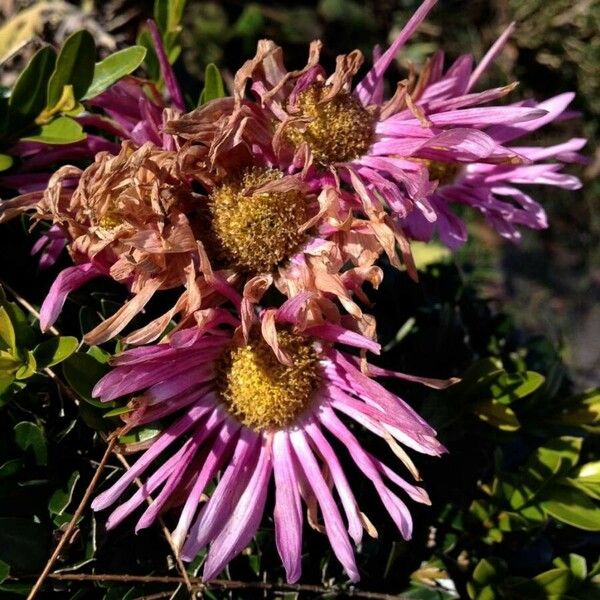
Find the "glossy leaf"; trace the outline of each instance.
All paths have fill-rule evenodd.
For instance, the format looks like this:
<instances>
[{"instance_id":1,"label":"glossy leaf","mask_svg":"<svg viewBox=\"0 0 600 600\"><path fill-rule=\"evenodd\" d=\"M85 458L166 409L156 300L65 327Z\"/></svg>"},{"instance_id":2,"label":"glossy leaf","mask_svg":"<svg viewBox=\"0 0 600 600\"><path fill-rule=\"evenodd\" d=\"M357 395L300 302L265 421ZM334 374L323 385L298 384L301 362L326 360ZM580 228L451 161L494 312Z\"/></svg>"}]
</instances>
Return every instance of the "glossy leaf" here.
<instances>
[{"instance_id":1,"label":"glossy leaf","mask_svg":"<svg viewBox=\"0 0 600 600\"><path fill-rule=\"evenodd\" d=\"M8 170L12 165L13 165L14 161L12 157L6 154L0 154L0 172Z\"/></svg>"},{"instance_id":2,"label":"glossy leaf","mask_svg":"<svg viewBox=\"0 0 600 600\"><path fill-rule=\"evenodd\" d=\"M225 96L224 84L219 70L215 64L211 63L206 66L205 75L204 87L200 95L199 104L203 104L212 100L220 98Z\"/></svg>"},{"instance_id":3,"label":"glossy leaf","mask_svg":"<svg viewBox=\"0 0 600 600\"><path fill-rule=\"evenodd\" d=\"M106 58L95 65L93 79L83 98L84 100L92 98L102 93L112 85L125 76L130 74L136 70L143 62L147 52L146 48L138 45L121 50L110 55Z\"/></svg>"},{"instance_id":4,"label":"glossy leaf","mask_svg":"<svg viewBox=\"0 0 600 600\"><path fill-rule=\"evenodd\" d=\"M62 515L72 501L73 494L77 483L80 478L80 475L77 471L72 474L67 483L66 490L56 490L51 497L48 506L49 512L53 515Z\"/></svg>"},{"instance_id":5,"label":"glossy leaf","mask_svg":"<svg viewBox=\"0 0 600 600\"><path fill-rule=\"evenodd\" d=\"M154 48L153 41L148 29L144 28L139 33L136 41L137 45L143 47L146 51L144 59L144 64L149 77L152 81L157 82L160 78L160 68L157 56Z\"/></svg>"},{"instance_id":6,"label":"glossy leaf","mask_svg":"<svg viewBox=\"0 0 600 600\"><path fill-rule=\"evenodd\" d=\"M94 406L103 407L108 405L99 401L92 397L92 390L101 377L107 373L109 369L107 365L100 362L88 354L80 352L71 355L63 364L63 373L67 381L73 390L82 398Z\"/></svg>"},{"instance_id":7,"label":"glossy leaf","mask_svg":"<svg viewBox=\"0 0 600 600\"><path fill-rule=\"evenodd\" d=\"M528 371L524 373L511 374L505 373L497 379L491 387L492 393L496 401L508 404L520 398L526 397L538 389L544 382L544 377L538 373L532 371Z\"/></svg>"},{"instance_id":8,"label":"glossy leaf","mask_svg":"<svg viewBox=\"0 0 600 600\"><path fill-rule=\"evenodd\" d=\"M58 364L66 359L75 352L78 346L79 342L76 337L58 336L43 342L36 347L33 352L37 362L38 370Z\"/></svg>"},{"instance_id":9,"label":"glossy leaf","mask_svg":"<svg viewBox=\"0 0 600 600\"><path fill-rule=\"evenodd\" d=\"M543 587L547 595L561 595L568 591L572 581L572 576L570 570L567 568L557 568L540 574L533 579L539 585Z\"/></svg>"},{"instance_id":10,"label":"glossy leaf","mask_svg":"<svg viewBox=\"0 0 600 600\"><path fill-rule=\"evenodd\" d=\"M490 425L504 431L516 431L521 426L514 412L510 407L495 400L491 400L476 403L473 410L478 417Z\"/></svg>"},{"instance_id":11,"label":"glossy leaf","mask_svg":"<svg viewBox=\"0 0 600 600\"><path fill-rule=\"evenodd\" d=\"M35 457L37 465L47 465L47 449L45 436L42 427L36 423L26 421L22 421L14 426L15 441L22 450L26 450L31 449Z\"/></svg>"},{"instance_id":12,"label":"glossy leaf","mask_svg":"<svg viewBox=\"0 0 600 600\"><path fill-rule=\"evenodd\" d=\"M572 487L556 486L551 492L546 499L540 503L541 508L550 516L557 520L577 528L589 531L600 531L600 506L592 501L581 491Z\"/></svg>"},{"instance_id":13,"label":"glossy leaf","mask_svg":"<svg viewBox=\"0 0 600 600\"><path fill-rule=\"evenodd\" d=\"M56 63L56 53L51 47L45 46L36 53L19 77L13 89L9 102L11 116L16 117L22 123L32 122L47 104L47 85Z\"/></svg>"},{"instance_id":14,"label":"glossy leaf","mask_svg":"<svg viewBox=\"0 0 600 600\"><path fill-rule=\"evenodd\" d=\"M24 359L21 366L17 370L14 377L18 380L26 379L30 377L36 373L37 369L37 363L34 355L32 351L25 349L21 354Z\"/></svg>"},{"instance_id":15,"label":"glossy leaf","mask_svg":"<svg viewBox=\"0 0 600 600\"><path fill-rule=\"evenodd\" d=\"M15 331L12 322L8 313L4 307L0 305L0 350L4 350L14 355L17 351Z\"/></svg>"},{"instance_id":16,"label":"glossy leaf","mask_svg":"<svg viewBox=\"0 0 600 600\"><path fill-rule=\"evenodd\" d=\"M567 481L581 490L589 496L597 500L600 500L600 461L591 462L581 466L578 470L571 474Z\"/></svg>"},{"instance_id":17,"label":"glossy leaf","mask_svg":"<svg viewBox=\"0 0 600 600\"><path fill-rule=\"evenodd\" d=\"M29 141L34 141L49 144L68 144L84 140L86 136L80 124L72 118L65 116L61 116L43 125L30 135L22 139Z\"/></svg>"},{"instance_id":18,"label":"glossy leaf","mask_svg":"<svg viewBox=\"0 0 600 600\"><path fill-rule=\"evenodd\" d=\"M94 77L94 69L96 48L93 36L87 30L80 30L68 37L59 53L54 71L48 83L47 105L51 106L58 103L63 93L64 86L71 85L73 89L73 95L77 101L84 96Z\"/></svg>"}]
</instances>

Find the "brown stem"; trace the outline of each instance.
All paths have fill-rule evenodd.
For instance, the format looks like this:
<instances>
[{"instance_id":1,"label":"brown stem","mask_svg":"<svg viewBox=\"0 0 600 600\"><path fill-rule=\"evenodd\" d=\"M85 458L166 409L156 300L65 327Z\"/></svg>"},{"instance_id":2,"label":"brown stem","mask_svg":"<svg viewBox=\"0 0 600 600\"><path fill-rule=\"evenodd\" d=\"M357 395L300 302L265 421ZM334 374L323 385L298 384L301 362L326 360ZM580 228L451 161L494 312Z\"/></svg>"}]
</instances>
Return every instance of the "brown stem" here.
<instances>
[{"instance_id":1,"label":"brown stem","mask_svg":"<svg viewBox=\"0 0 600 600\"><path fill-rule=\"evenodd\" d=\"M205 583L199 577L190 577L189 579L194 588L198 590L209 588L234 589L258 589L276 591L308 592L317 594L332 593L339 593L347 597L351 597L372 600L409 600L405 596L365 591L354 588L337 590L316 585L261 582L249 582L218 579ZM109 574L74 574L52 573L48 577L52 579L63 581L76 581L133 583L148 584L152 583L163 584L179 584L184 583L183 578L172 576L148 576Z\"/></svg>"},{"instance_id":2,"label":"brown stem","mask_svg":"<svg viewBox=\"0 0 600 600\"><path fill-rule=\"evenodd\" d=\"M33 600L40 590L46 578L48 577L53 566L70 537L90 498L99 480L101 474L117 442L118 435L114 434L109 438L107 447L90 483L87 488L82 499L56 547L34 585L29 594L26 600Z\"/></svg>"}]
</instances>

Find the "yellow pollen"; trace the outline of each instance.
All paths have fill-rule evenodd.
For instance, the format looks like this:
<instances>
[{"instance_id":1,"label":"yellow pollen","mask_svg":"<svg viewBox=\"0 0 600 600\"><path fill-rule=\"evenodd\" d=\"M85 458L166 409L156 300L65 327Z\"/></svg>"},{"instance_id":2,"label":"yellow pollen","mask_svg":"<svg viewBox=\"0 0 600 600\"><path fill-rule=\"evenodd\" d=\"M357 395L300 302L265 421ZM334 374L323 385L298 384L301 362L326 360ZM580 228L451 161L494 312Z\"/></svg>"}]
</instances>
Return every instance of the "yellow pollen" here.
<instances>
[{"instance_id":1,"label":"yellow pollen","mask_svg":"<svg viewBox=\"0 0 600 600\"><path fill-rule=\"evenodd\" d=\"M451 162L445 162L427 159L418 159L427 167L429 174L429 179L438 181L440 186L449 184L453 182L463 166L459 163Z\"/></svg>"},{"instance_id":2,"label":"yellow pollen","mask_svg":"<svg viewBox=\"0 0 600 600\"><path fill-rule=\"evenodd\" d=\"M218 367L217 387L221 399L227 407L229 412L248 427L256 431L277 429L292 425L297 419L310 405L321 378L317 354L311 345L298 335L283 331L278 334L279 345L291 359L291 366L285 365L279 362L272 350L262 338L245 346L227 350L220 360Z\"/></svg>"},{"instance_id":3,"label":"yellow pollen","mask_svg":"<svg viewBox=\"0 0 600 600\"><path fill-rule=\"evenodd\" d=\"M121 219L113 214L107 213L101 217L98 223L100 227L107 230L111 230L115 228L122 223Z\"/></svg>"},{"instance_id":4,"label":"yellow pollen","mask_svg":"<svg viewBox=\"0 0 600 600\"><path fill-rule=\"evenodd\" d=\"M332 163L350 161L364 154L374 141L375 116L365 109L357 98L347 92L342 91L327 102L319 103L327 87L317 84L301 92L298 99L298 106L301 116L312 118L304 131L291 126L287 131L287 137L296 146L303 142L307 143L316 161L326 165Z\"/></svg>"},{"instance_id":5,"label":"yellow pollen","mask_svg":"<svg viewBox=\"0 0 600 600\"><path fill-rule=\"evenodd\" d=\"M213 191L209 200L209 207L212 218L212 232L223 260L231 265L255 272L270 271L279 263L293 255L304 239L304 234L298 230L309 218L308 205L305 195L301 190L294 189L286 191L258 193L252 192L251 188L262 186L283 176L282 172L272 169L253 168L246 171L240 176L228 179Z\"/></svg>"}]
</instances>

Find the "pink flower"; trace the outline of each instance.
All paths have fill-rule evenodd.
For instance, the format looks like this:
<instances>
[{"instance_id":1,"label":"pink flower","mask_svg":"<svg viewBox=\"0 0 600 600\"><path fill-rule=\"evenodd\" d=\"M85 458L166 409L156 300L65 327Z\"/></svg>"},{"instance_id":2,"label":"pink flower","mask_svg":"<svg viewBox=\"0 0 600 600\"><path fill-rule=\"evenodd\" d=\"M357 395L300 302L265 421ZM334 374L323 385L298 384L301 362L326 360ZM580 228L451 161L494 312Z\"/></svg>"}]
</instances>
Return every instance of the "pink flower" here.
<instances>
[{"instance_id":1,"label":"pink flower","mask_svg":"<svg viewBox=\"0 0 600 600\"><path fill-rule=\"evenodd\" d=\"M290 72L284 67L282 50L271 41L260 41L256 56L244 64L235 77L235 107L212 147L211 154L236 142L272 156L284 172L299 172L306 183L316 188L336 190L350 208L351 215L361 223L351 231L360 231L361 239L370 252L385 253L393 264L400 266L400 254L409 272L416 277L405 230L411 214L432 224L437 221L440 210L431 200L437 184L428 177L427 165L433 161L447 161L453 164L483 163L493 165L524 164L529 160L486 132L487 128L514 124L519 127L546 114L536 106L483 106L508 94L514 86L508 86L479 93L469 93L474 77L469 57L461 57L442 78L440 58L436 56L418 78L413 74L399 83L392 98L386 101L383 97L383 77L394 58L435 4L435 0L425 0L389 48L374 60L373 66L359 83L353 86L352 80L363 63L363 55L357 50L337 58L335 72L329 77L319 62L321 42L312 42L306 67ZM252 134L267 129L269 122L274 130L271 152L261 145L262 136ZM258 100L258 107L244 98L248 81ZM353 191L353 203L344 192L349 189Z\"/></svg>"},{"instance_id":2,"label":"pink flower","mask_svg":"<svg viewBox=\"0 0 600 600\"><path fill-rule=\"evenodd\" d=\"M298 321L307 297L301 296L268 313L262 321L263 337L252 332L246 341L217 326L224 324L236 326L240 323L222 308L203 312L199 326L177 332L167 343L125 351L113 360L114 369L97 384L93 394L106 401L142 391L130 404L133 409L126 417L131 427L176 415L175 420L147 449L130 470L92 502L98 511L116 503L136 477L147 474L144 486L119 505L108 518L108 528L114 527L153 494L155 499L138 521L137 530L149 526L164 507L183 504L173 536L184 560L191 561L203 547L209 546L203 577L212 580L251 540L260 524L271 478L275 484L274 522L277 546L290 582L300 577L303 521L302 502L307 506L309 524L328 536L334 553L353 582L359 578L351 541L358 545L364 530L376 536L375 527L360 510L340 460L328 439L336 439L346 447L354 464L371 482L404 539L411 537L412 521L406 505L392 488L397 487L417 502L430 503L425 491L407 481L363 447L353 432L340 420L340 414L385 440L414 477L419 478L414 465L400 444L434 457L444 452L433 431L407 404L367 376L359 367L359 360L334 347L334 342L377 352L377 343L336 325L320 325L299 333L292 326ZM374 375L401 377L439 388L452 382L411 377L372 367L365 362L362 366ZM206 499L208 484L216 480L214 492ZM166 461L148 474L156 460Z\"/></svg>"},{"instance_id":3,"label":"pink flower","mask_svg":"<svg viewBox=\"0 0 600 600\"><path fill-rule=\"evenodd\" d=\"M91 279L101 276L109 276L127 286L134 295L118 311L86 335L86 343L102 343L122 331L150 300L157 291L185 286L185 290L170 311L141 330L132 334L131 339L138 343L156 339L176 314L182 313L186 316L201 307L210 306L212 292L196 271L198 252L196 236L190 219L194 214L198 196L183 173L181 162L185 158L176 152L160 149L148 142L136 150L131 142L125 142L116 157L106 152L97 154L95 162L84 170L70 166L63 167L54 174L44 192L33 192L0 204L0 223L26 211L34 211L34 219L49 221L63 233L75 265L64 270L57 276L41 308L40 323L42 330L47 330L57 319L68 295Z\"/></svg>"},{"instance_id":4,"label":"pink flower","mask_svg":"<svg viewBox=\"0 0 600 600\"><path fill-rule=\"evenodd\" d=\"M549 185L571 190L579 189L581 185L579 178L560 172L564 164L586 162L578 152L587 142L584 138L576 138L551 146L527 145L513 145L514 141L525 137L549 124L573 116L566 110L574 97L574 93L564 93L543 102L526 101L509 105L506 109L540 111L539 116L523 122L497 122L480 125L482 131L496 146L505 148L515 159L507 162L492 163L478 160L476 156L465 164L455 156L446 154L424 160L430 179L438 183L429 200L437 216L435 221L428 220L420 211L412 211L404 221L411 236L422 241L430 240L436 227L442 241L451 248L456 248L466 241L467 235L465 224L449 209L451 204L462 204L480 211L501 236L514 241L520 240L518 225L540 230L548 226L546 214L541 205L520 189L521 185ZM427 75L416 105L427 115L441 108L454 110L475 98L490 99L490 91L475 94L471 90L485 70L502 49L515 27L511 24L474 69L471 55L462 56L444 73L444 54L439 52L431 58L424 71Z\"/></svg>"}]
</instances>

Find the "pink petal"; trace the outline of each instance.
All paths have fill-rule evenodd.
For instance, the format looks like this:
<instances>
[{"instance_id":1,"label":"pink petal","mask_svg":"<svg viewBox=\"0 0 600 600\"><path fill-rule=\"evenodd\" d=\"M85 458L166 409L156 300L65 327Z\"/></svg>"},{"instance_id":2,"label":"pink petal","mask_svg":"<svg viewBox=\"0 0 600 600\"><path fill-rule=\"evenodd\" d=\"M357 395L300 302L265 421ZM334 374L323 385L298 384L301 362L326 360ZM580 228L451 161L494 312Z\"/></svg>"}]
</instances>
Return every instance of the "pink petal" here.
<instances>
[{"instance_id":1,"label":"pink petal","mask_svg":"<svg viewBox=\"0 0 600 600\"><path fill-rule=\"evenodd\" d=\"M249 543L259 527L264 509L268 489L268 485L272 470L270 439L263 438L259 451L258 459L251 477L228 520L219 532L210 547L204 567L203 576L204 580L210 580L220 573L228 562L242 550Z\"/></svg>"},{"instance_id":2,"label":"pink petal","mask_svg":"<svg viewBox=\"0 0 600 600\"><path fill-rule=\"evenodd\" d=\"M301 574L302 531L303 520L299 490L299 483L296 479L294 468L291 460L292 452L287 432L279 431L274 434L273 441L273 461L275 484L275 503L274 514L276 545L286 571L287 581L293 583L299 579Z\"/></svg>"},{"instance_id":3,"label":"pink petal","mask_svg":"<svg viewBox=\"0 0 600 600\"><path fill-rule=\"evenodd\" d=\"M356 87L354 92L365 107L370 103L377 88L387 69L398 52L402 48L431 10L438 0L425 0L406 24L398 36L382 56L378 59L370 70Z\"/></svg>"},{"instance_id":4,"label":"pink petal","mask_svg":"<svg viewBox=\"0 0 600 600\"><path fill-rule=\"evenodd\" d=\"M358 581L360 577L355 561L353 550L344 527L341 516L327 484L324 479L320 469L302 431L294 430L289 433L290 440L302 469L322 511L326 532L335 555L342 564L346 572L352 581Z\"/></svg>"},{"instance_id":5,"label":"pink petal","mask_svg":"<svg viewBox=\"0 0 600 600\"><path fill-rule=\"evenodd\" d=\"M342 503L348 522L348 533L357 546L361 542L363 529L360 513L356 500L340 463L334 450L325 437L316 423L312 420L305 425L305 430L312 439L314 448L321 457L329 469L335 486Z\"/></svg>"},{"instance_id":6,"label":"pink petal","mask_svg":"<svg viewBox=\"0 0 600 600\"><path fill-rule=\"evenodd\" d=\"M93 279L103 274L91 263L87 263L80 265L66 268L58 275L51 287L40 309L40 327L43 332L47 331L54 323L58 317L70 292L74 291L92 279Z\"/></svg>"},{"instance_id":7,"label":"pink petal","mask_svg":"<svg viewBox=\"0 0 600 600\"><path fill-rule=\"evenodd\" d=\"M256 449L259 440L255 433L243 427L230 462L209 501L203 508L189 531L189 536L183 546L181 554L182 558L187 561L193 560L201 548L211 542L223 527L235 509L237 503L245 489L252 474L256 458Z\"/></svg>"}]
</instances>

